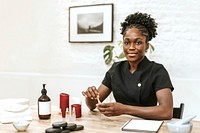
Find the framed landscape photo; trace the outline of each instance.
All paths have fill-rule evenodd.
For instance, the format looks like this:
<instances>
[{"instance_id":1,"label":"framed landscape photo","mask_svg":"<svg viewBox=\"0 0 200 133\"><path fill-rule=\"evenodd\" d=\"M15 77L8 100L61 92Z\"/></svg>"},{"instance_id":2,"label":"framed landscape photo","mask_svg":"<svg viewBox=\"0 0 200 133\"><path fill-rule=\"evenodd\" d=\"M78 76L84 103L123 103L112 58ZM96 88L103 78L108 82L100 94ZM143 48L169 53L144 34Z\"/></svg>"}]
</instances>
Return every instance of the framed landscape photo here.
<instances>
[{"instance_id":1,"label":"framed landscape photo","mask_svg":"<svg viewBox=\"0 0 200 133\"><path fill-rule=\"evenodd\" d=\"M69 7L69 42L73 43L90 42L112 42L113 40L113 4L100 4L96 5L91 5L79 6Z\"/></svg>"}]
</instances>

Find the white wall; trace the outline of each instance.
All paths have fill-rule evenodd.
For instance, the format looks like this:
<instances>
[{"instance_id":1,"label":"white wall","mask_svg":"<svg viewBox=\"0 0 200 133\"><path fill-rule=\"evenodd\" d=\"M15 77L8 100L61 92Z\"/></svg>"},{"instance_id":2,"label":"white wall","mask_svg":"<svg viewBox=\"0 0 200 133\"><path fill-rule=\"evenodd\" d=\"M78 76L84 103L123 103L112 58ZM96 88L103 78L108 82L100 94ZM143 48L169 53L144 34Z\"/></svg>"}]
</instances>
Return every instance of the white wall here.
<instances>
[{"instance_id":1,"label":"white wall","mask_svg":"<svg viewBox=\"0 0 200 133\"><path fill-rule=\"evenodd\" d=\"M40 94L42 83L46 83L54 104L58 104L58 96L60 92L71 92L71 95L77 96L81 96L80 92L85 89L90 85L99 85L108 67L104 64L102 50L104 46L108 44L115 45L121 39L121 35L119 34L120 24L128 14L138 11L150 13L154 17L158 23L158 36L150 42L155 46L156 50L152 55L148 55L149 58L165 65L171 75L173 83L175 87L174 96L174 104L178 106L180 102L186 103L184 115L195 113L198 114L198 119L200 119L200 107L198 103L200 96L199 90L200 86L200 72L199 68L200 50L200 40L199 36L200 32L200 20L199 16L200 12L200 1L196 0L187 0L183 1L179 0L148 0L129 0L125 1L115 0L29 0L20 0L16 1L10 0L0 0L0 89L0 98L6 98L10 96L15 97L25 97L30 98L33 105ZM74 44L68 42L68 15L70 6L74 6L96 4L101 4L104 3L114 3L114 41L111 43L78 43Z\"/></svg>"},{"instance_id":2,"label":"white wall","mask_svg":"<svg viewBox=\"0 0 200 133\"><path fill-rule=\"evenodd\" d=\"M33 105L37 104L37 99L41 96L42 84L46 84L47 94L51 99L52 105L56 105L59 106L59 94L62 93L67 93L70 95L70 99L72 99L72 97L80 97L83 101L83 107L86 108L86 106L84 103L84 99L86 99L82 96L81 91L86 89L86 88L92 84L97 86L102 79L101 78L103 77L94 76L90 76L84 75L86 76L76 75L61 75L43 74L23 73L0 73L0 86L1 91L0 96L1 99L6 98L21 98L21 97L30 99L30 104Z\"/></svg>"}]
</instances>

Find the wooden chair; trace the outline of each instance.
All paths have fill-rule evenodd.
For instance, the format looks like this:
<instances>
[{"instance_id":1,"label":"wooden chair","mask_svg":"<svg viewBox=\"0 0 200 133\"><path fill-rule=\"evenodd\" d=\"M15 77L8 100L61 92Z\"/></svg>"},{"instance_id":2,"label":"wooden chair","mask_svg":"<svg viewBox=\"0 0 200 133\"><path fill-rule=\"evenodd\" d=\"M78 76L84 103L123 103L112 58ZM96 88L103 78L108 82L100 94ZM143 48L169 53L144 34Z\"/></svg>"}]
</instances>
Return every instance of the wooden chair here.
<instances>
[{"instance_id":1,"label":"wooden chair","mask_svg":"<svg viewBox=\"0 0 200 133\"><path fill-rule=\"evenodd\" d=\"M182 103L181 102L180 107L174 107L173 110L173 118L176 118L181 119L183 115L184 107L184 103Z\"/></svg>"}]
</instances>

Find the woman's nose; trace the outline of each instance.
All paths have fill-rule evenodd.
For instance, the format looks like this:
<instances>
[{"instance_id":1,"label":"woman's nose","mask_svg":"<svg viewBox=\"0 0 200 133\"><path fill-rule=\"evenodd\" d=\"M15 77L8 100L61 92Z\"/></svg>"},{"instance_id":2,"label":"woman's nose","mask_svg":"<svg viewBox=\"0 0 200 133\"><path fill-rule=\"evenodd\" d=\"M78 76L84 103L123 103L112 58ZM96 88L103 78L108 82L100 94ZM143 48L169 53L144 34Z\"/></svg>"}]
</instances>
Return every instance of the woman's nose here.
<instances>
[{"instance_id":1,"label":"woman's nose","mask_svg":"<svg viewBox=\"0 0 200 133\"><path fill-rule=\"evenodd\" d=\"M133 43L131 43L129 49L135 49L135 44Z\"/></svg>"}]
</instances>

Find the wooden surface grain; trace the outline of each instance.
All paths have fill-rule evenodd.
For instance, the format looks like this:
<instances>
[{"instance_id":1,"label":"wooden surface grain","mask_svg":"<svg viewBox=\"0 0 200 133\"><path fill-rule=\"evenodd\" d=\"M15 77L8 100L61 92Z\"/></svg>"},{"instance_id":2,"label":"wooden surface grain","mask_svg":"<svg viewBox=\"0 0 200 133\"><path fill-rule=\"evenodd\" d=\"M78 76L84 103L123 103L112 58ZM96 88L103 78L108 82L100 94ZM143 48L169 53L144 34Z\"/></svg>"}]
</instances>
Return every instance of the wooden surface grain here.
<instances>
[{"instance_id":1,"label":"wooden surface grain","mask_svg":"<svg viewBox=\"0 0 200 133\"><path fill-rule=\"evenodd\" d=\"M30 124L26 132L20 132L23 133L45 133L45 129L52 127L52 123L60 121L66 121L69 123L73 123L77 124L82 125L84 126L84 130L77 131L73 131L73 133L123 133L127 132L128 133L128 131L121 131L121 127L124 123L133 118L136 119L140 119L135 117L127 115L124 115L112 117L107 117L101 114L97 111L92 112L94 111L86 110L82 111L82 117L80 118L76 118L76 120L68 119L64 119L62 118L60 113L59 112L59 108L53 107L52 108L52 114L51 119L47 120L39 120L38 116L37 115L37 109L35 106L31 107L33 114L33 119ZM15 129L11 123L9 124L4 124L0 123L0 133L17 133L16 129ZM193 128L191 133L200 133L200 121L192 121L193 125ZM160 129L158 133L169 133L169 132L167 128L167 121L165 121Z\"/></svg>"}]
</instances>

